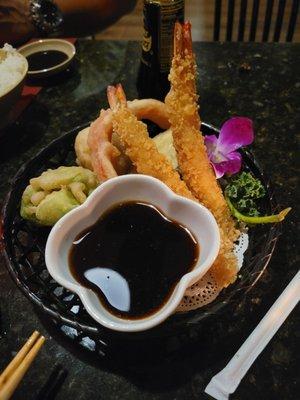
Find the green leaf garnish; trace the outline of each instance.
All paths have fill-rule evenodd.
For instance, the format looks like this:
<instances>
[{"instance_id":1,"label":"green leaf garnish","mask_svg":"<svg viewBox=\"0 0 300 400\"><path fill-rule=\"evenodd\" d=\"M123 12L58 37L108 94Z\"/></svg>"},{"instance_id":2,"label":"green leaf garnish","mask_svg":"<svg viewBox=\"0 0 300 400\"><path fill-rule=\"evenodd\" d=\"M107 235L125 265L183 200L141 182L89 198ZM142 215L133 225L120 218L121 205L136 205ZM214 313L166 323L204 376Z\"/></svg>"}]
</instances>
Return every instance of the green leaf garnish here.
<instances>
[{"instance_id":1,"label":"green leaf garnish","mask_svg":"<svg viewBox=\"0 0 300 400\"><path fill-rule=\"evenodd\" d=\"M256 179L250 172L242 172L242 173L232 178L225 189L225 197L231 212L233 216L239 220L249 224L257 224L281 222L292 208L287 208L283 210L278 214L266 216L260 216L260 213L257 207L257 200L265 196L265 189L259 179Z\"/></svg>"},{"instance_id":2,"label":"green leaf garnish","mask_svg":"<svg viewBox=\"0 0 300 400\"><path fill-rule=\"evenodd\" d=\"M254 216L244 215L237 210L233 205L228 196L225 196L228 205L231 212L233 216L239 220L249 224L258 224L271 223L275 223L283 221L291 209L291 207L289 207L281 211L280 213L267 216Z\"/></svg>"}]
</instances>

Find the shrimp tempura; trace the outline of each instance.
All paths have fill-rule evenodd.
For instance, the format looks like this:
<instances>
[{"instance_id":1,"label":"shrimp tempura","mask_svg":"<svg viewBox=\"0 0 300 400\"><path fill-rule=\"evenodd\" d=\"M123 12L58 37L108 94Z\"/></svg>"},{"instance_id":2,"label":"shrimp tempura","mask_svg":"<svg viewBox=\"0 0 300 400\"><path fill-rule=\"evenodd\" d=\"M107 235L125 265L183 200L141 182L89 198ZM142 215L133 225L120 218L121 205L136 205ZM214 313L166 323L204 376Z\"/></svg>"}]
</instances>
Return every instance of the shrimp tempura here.
<instances>
[{"instance_id":1,"label":"shrimp tempura","mask_svg":"<svg viewBox=\"0 0 300 400\"><path fill-rule=\"evenodd\" d=\"M192 50L191 27L190 23L181 24L176 22L174 33L174 54L169 79L171 83L171 89L165 101L169 109L169 115L179 166L184 180L194 196L212 212L219 226L221 237L221 250L212 268L221 286L226 286L235 280L237 269L237 261L232 251L234 243L238 235L237 231L221 189L218 184L207 155L203 137L200 131L200 119L198 111L195 77L196 73L195 57Z\"/></svg>"},{"instance_id":2,"label":"shrimp tempura","mask_svg":"<svg viewBox=\"0 0 300 400\"><path fill-rule=\"evenodd\" d=\"M124 92L121 85L117 85L116 87L108 86L107 93L110 106L113 111L113 128L118 134L121 141L124 146L126 155L130 158L138 173L150 175L162 181L176 193L191 199L195 199L184 182L180 178L178 172L174 170L171 164L164 155L159 153L154 142L149 138L146 125L137 119L131 110L128 109Z\"/></svg>"}]
</instances>

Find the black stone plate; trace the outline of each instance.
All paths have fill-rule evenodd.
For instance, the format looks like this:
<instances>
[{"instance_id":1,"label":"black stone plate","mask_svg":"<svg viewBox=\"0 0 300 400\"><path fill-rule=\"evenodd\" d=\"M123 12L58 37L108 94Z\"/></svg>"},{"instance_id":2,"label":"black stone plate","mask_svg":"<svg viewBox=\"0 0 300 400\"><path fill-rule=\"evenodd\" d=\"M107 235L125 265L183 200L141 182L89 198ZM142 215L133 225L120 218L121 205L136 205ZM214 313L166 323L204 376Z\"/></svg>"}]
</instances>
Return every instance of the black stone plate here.
<instances>
[{"instance_id":1,"label":"black stone plate","mask_svg":"<svg viewBox=\"0 0 300 400\"><path fill-rule=\"evenodd\" d=\"M74 140L79 131L89 124L77 127L52 142L19 170L12 183L10 191L7 196L3 210L3 231L4 253L7 263L7 267L14 281L23 292L42 312L46 314L59 329L75 342L103 356L107 354L109 349L117 348L117 343L143 343L150 340L171 337L180 332L187 332L191 329L201 329L208 316L219 314L224 307L229 304L235 306L239 304L245 296L246 292L253 287L260 277L267 265L270 259L280 232L279 224L257 226L249 230L249 247L245 254L244 263L236 282L223 290L216 300L203 308L191 312L176 314L170 317L161 325L148 331L136 333L121 333L108 330L95 322L85 310L78 296L62 287L55 281L50 276L45 265L44 254L45 245L50 229L38 227L22 219L19 213L21 196L30 179L41 174L45 170L49 168L56 168L61 165L75 165ZM262 205L263 211L267 213L273 213L277 211L277 205L269 182L251 153L243 150L243 169L250 171L265 184L266 194ZM205 134L216 134L219 130L203 122L201 131Z\"/></svg>"}]
</instances>

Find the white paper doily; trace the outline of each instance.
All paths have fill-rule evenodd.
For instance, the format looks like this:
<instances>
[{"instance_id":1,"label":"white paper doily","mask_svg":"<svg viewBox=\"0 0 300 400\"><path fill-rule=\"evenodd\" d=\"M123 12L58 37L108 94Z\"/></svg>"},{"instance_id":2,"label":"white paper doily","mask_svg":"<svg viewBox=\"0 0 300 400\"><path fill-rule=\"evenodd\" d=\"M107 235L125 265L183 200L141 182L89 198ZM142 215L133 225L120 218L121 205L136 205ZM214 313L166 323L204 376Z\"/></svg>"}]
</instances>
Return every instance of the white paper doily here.
<instances>
[{"instance_id":1,"label":"white paper doily","mask_svg":"<svg viewBox=\"0 0 300 400\"><path fill-rule=\"evenodd\" d=\"M182 301L177 309L178 312L182 312L194 310L206 305L215 300L223 288L219 286L212 273L209 270L199 281L186 290L186 294ZM244 254L247 249L249 245L249 236L247 232L242 232L235 246L234 251L238 261L238 269L240 270L243 264L244 258Z\"/></svg>"}]
</instances>

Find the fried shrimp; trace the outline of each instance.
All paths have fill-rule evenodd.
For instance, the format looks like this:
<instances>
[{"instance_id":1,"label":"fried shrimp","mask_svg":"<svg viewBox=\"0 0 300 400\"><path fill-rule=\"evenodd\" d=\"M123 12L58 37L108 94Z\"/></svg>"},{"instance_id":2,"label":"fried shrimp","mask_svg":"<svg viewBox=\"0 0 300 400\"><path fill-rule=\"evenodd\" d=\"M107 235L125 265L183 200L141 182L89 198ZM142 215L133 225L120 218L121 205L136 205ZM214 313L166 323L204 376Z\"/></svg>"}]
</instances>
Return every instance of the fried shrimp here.
<instances>
[{"instance_id":1,"label":"fried shrimp","mask_svg":"<svg viewBox=\"0 0 300 400\"><path fill-rule=\"evenodd\" d=\"M139 120L143 119L147 119L153 122L163 129L168 129L170 126L168 115L168 111L166 105L162 102L158 100L149 98L150 99L137 99L127 102L127 106L134 114L137 118Z\"/></svg>"},{"instance_id":2,"label":"fried shrimp","mask_svg":"<svg viewBox=\"0 0 300 400\"><path fill-rule=\"evenodd\" d=\"M171 83L171 89L165 100L168 109L172 132L179 165L183 178L193 195L213 213L219 226L221 237L221 247L219 255L213 266L214 273L221 285L226 286L235 280L237 269L237 260L233 253L234 240L239 236L221 189L218 184L207 155L203 137L199 130L201 124L198 109L195 78L196 74L195 58L192 50L191 27L190 23L181 24L176 22L174 33L174 54L169 79Z\"/></svg>"},{"instance_id":3,"label":"fried shrimp","mask_svg":"<svg viewBox=\"0 0 300 400\"><path fill-rule=\"evenodd\" d=\"M115 87L110 85L107 90L108 99L110 106L113 111L113 128L118 134L120 139L124 146L126 155L130 158L138 173L150 175L162 181L176 193L185 197L193 199L194 198L184 182L180 178L179 174L172 167L171 163L167 160L165 156L159 153L153 141L149 138L146 125L137 119L137 118L127 106L125 94L120 84Z\"/></svg>"},{"instance_id":4,"label":"fried shrimp","mask_svg":"<svg viewBox=\"0 0 300 400\"><path fill-rule=\"evenodd\" d=\"M88 137L88 142L93 170L97 175L100 180L103 180L117 176L118 172L116 171L118 164L118 159L121 155L121 152L111 143L112 129L112 113L110 109L106 110L101 110L100 115L90 126Z\"/></svg>"},{"instance_id":5,"label":"fried shrimp","mask_svg":"<svg viewBox=\"0 0 300 400\"><path fill-rule=\"evenodd\" d=\"M75 149L79 163L93 170L101 181L123 174L129 173L131 168L131 162L124 153L122 146L119 140L117 132L113 132L112 113L110 109L106 110L101 110L100 116L92 123L89 129L87 145L85 141L85 134L80 134L75 143ZM146 119L153 122L163 129L168 129L170 125L167 108L165 104L155 99L143 99L139 100L128 101L127 106L132 113L136 116L138 120L142 119Z\"/></svg>"}]
</instances>

